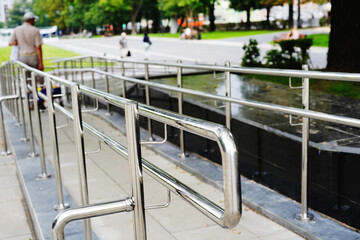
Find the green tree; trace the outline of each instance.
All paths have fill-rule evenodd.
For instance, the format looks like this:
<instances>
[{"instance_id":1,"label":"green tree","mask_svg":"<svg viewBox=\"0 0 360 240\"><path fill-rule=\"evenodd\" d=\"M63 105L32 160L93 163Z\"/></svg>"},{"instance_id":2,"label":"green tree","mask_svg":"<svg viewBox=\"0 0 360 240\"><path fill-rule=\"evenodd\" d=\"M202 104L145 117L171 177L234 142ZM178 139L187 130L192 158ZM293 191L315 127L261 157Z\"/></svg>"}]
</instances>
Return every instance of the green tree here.
<instances>
[{"instance_id":1,"label":"green tree","mask_svg":"<svg viewBox=\"0 0 360 240\"><path fill-rule=\"evenodd\" d=\"M204 7L203 3L199 0L163 0L163 9L167 11L168 16L170 15L175 18L184 17L187 24L188 24L188 19L195 19L198 13L203 12L204 12Z\"/></svg>"},{"instance_id":2,"label":"green tree","mask_svg":"<svg viewBox=\"0 0 360 240\"><path fill-rule=\"evenodd\" d=\"M203 5L206 10L207 10L207 14L209 17L209 31L212 32L216 30L215 21L215 15L214 10L215 12L215 6L216 0L202 0Z\"/></svg>"},{"instance_id":3,"label":"green tree","mask_svg":"<svg viewBox=\"0 0 360 240\"><path fill-rule=\"evenodd\" d=\"M23 21L23 17L26 11L31 11L32 9L32 3L27 1L28 0L15 0L13 5L9 12L10 21L8 23L8 27L15 27L21 25Z\"/></svg>"},{"instance_id":4,"label":"green tree","mask_svg":"<svg viewBox=\"0 0 360 240\"><path fill-rule=\"evenodd\" d=\"M132 35L136 35L136 20L139 12L142 6L143 2L143 0L131 0L131 15L132 31Z\"/></svg>"},{"instance_id":5,"label":"green tree","mask_svg":"<svg viewBox=\"0 0 360 240\"><path fill-rule=\"evenodd\" d=\"M245 10L247 14L247 16L246 29L250 30L251 24L250 19L251 9L259 7L259 0L230 0L231 8L233 8L236 10L243 11Z\"/></svg>"},{"instance_id":6,"label":"green tree","mask_svg":"<svg viewBox=\"0 0 360 240\"><path fill-rule=\"evenodd\" d=\"M142 8L139 14L142 18L146 19L146 21L151 20L153 21L152 26L152 32L156 33L159 32L160 24L160 12L159 8L161 7L159 2L155 0L144 0ZM146 31L149 31L148 27L146 25Z\"/></svg>"},{"instance_id":7,"label":"green tree","mask_svg":"<svg viewBox=\"0 0 360 240\"><path fill-rule=\"evenodd\" d=\"M266 26L269 30L270 28L270 11L272 7L277 5L281 5L283 4L283 0L260 0L259 5L260 3L260 7L262 7L266 8L267 13L266 20Z\"/></svg>"},{"instance_id":8,"label":"green tree","mask_svg":"<svg viewBox=\"0 0 360 240\"><path fill-rule=\"evenodd\" d=\"M101 0L98 2L96 2L90 5L89 9L84 13L84 17L83 19L85 28L94 30L96 26L102 26L107 24L111 24L114 26L114 30L117 34L120 31L122 23L130 22L130 13L131 9L129 1L105 0Z\"/></svg>"},{"instance_id":9,"label":"green tree","mask_svg":"<svg viewBox=\"0 0 360 240\"><path fill-rule=\"evenodd\" d=\"M54 25L58 26L59 29L64 29L66 26L65 19L68 17L66 12L64 10L66 7L66 2L65 2L61 0L35 0L35 2L33 8L34 13L40 17L39 21L38 22L42 25Z\"/></svg>"}]
</instances>

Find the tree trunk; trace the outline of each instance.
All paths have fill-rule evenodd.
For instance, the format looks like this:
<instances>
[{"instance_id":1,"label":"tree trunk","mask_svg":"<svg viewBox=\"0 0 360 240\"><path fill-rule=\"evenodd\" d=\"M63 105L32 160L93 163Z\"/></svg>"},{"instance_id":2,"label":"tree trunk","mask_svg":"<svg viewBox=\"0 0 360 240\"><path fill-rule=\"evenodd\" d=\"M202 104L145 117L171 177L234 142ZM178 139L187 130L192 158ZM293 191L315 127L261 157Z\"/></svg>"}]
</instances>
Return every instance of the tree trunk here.
<instances>
[{"instance_id":1,"label":"tree trunk","mask_svg":"<svg viewBox=\"0 0 360 240\"><path fill-rule=\"evenodd\" d=\"M249 6L246 10L247 16L246 29L249 30L250 30L251 26L250 17L251 8Z\"/></svg>"},{"instance_id":2,"label":"tree trunk","mask_svg":"<svg viewBox=\"0 0 360 240\"><path fill-rule=\"evenodd\" d=\"M298 28L301 28L302 27L301 22L301 0L298 0L298 6L297 4L298 10L297 25Z\"/></svg>"},{"instance_id":3,"label":"tree trunk","mask_svg":"<svg viewBox=\"0 0 360 240\"><path fill-rule=\"evenodd\" d=\"M266 16L266 25L267 29L270 29L271 28L270 23L270 14L271 6L267 5L269 6L266 6L267 15Z\"/></svg>"},{"instance_id":4,"label":"tree trunk","mask_svg":"<svg viewBox=\"0 0 360 240\"><path fill-rule=\"evenodd\" d=\"M331 71L352 72L360 73L360 46L358 38L358 29L360 29L360 19L358 11L360 7L360 1L356 0L347 0L346 4L341 0L331 0L332 7L331 10L331 28L329 44L327 70Z\"/></svg>"},{"instance_id":5,"label":"tree trunk","mask_svg":"<svg viewBox=\"0 0 360 240\"><path fill-rule=\"evenodd\" d=\"M136 35L136 19L143 2L143 0L139 0L139 2L135 1L137 0L132 0L132 4L131 17L132 29L131 33L132 35Z\"/></svg>"},{"instance_id":6,"label":"tree trunk","mask_svg":"<svg viewBox=\"0 0 360 240\"><path fill-rule=\"evenodd\" d=\"M212 32L216 30L215 21L214 8L215 8L214 4L215 6L215 0L214 1L210 1L209 8L209 20L210 22L209 31Z\"/></svg>"},{"instance_id":7,"label":"tree trunk","mask_svg":"<svg viewBox=\"0 0 360 240\"><path fill-rule=\"evenodd\" d=\"M293 14L293 0L289 0L288 2L289 8L289 17L288 22L289 28L293 28L294 27Z\"/></svg>"}]
</instances>

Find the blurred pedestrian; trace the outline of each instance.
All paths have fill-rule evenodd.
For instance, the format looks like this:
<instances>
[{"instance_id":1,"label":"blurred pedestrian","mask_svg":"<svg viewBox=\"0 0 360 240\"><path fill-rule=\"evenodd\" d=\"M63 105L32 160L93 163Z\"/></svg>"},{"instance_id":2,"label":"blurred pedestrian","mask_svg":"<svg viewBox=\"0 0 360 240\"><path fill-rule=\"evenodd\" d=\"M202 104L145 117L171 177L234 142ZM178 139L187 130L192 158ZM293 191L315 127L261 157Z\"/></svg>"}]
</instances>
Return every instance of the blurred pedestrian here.
<instances>
[{"instance_id":1,"label":"blurred pedestrian","mask_svg":"<svg viewBox=\"0 0 360 240\"><path fill-rule=\"evenodd\" d=\"M151 42L147 32L145 32L144 35L143 42L144 48L145 60L148 60L149 58L149 50L152 43Z\"/></svg>"},{"instance_id":2,"label":"blurred pedestrian","mask_svg":"<svg viewBox=\"0 0 360 240\"><path fill-rule=\"evenodd\" d=\"M38 28L34 27L35 22L38 17L31 12L26 12L23 18L25 22L20 26L16 27L11 36L9 42L9 46L16 45L16 42L19 47L19 61L20 61L31 67L38 69L42 71L44 68L43 64L42 49L42 43L43 45L42 37Z\"/></svg>"},{"instance_id":3,"label":"blurred pedestrian","mask_svg":"<svg viewBox=\"0 0 360 240\"><path fill-rule=\"evenodd\" d=\"M120 50L120 57L123 58L130 55L129 53L130 53L128 49L128 43L127 41L126 34L127 33L123 32L121 34L120 42L119 40Z\"/></svg>"}]
</instances>

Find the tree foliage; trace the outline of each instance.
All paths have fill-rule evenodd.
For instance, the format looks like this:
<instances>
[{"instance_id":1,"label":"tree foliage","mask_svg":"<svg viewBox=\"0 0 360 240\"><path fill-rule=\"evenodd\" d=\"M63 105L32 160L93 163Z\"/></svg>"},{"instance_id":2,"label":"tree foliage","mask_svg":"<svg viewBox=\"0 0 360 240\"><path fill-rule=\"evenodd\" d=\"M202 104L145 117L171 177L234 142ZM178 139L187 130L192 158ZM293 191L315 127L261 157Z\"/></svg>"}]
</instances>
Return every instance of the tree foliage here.
<instances>
[{"instance_id":1,"label":"tree foliage","mask_svg":"<svg viewBox=\"0 0 360 240\"><path fill-rule=\"evenodd\" d=\"M31 11L32 9L32 3L25 0L15 0L13 5L9 12L10 19L8 23L8 27L15 27L21 25L23 21L23 17L26 11Z\"/></svg>"},{"instance_id":2,"label":"tree foliage","mask_svg":"<svg viewBox=\"0 0 360 240\"><path fill-rule=\"evenodd\" d=\"M199 14L197 13L203 12L204 8L204 5L202 1L198 0L163 0L163 8L167 13L169 15L175 18L180 18L178 17L184 18L185 16L185 20L191 19L195 19L195 17Z\"/></svg>"},{"instance_id":3,"label":"tree foliage","mask_svg":"<svg viewBox=\"0 0 360 240\"><path fill-rule=\"evenodd\" d=\"M246 11L247 15L247 19L246 26L247 29L250 29L251 25L250 19L251 9L254 8L258 8L260 4L259 0L230 0L231 7L235 9L236 10L242 11Z\"/></svg>"}]
</instances>

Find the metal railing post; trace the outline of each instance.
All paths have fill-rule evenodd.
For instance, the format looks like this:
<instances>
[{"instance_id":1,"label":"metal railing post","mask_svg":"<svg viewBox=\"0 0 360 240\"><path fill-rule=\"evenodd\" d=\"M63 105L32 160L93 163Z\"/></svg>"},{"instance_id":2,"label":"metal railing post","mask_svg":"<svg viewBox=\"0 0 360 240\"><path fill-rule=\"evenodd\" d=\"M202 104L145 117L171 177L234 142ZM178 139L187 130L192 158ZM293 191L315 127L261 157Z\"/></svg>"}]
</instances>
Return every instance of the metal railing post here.
<instances>
[{"instance_id":1,"label":"metal railing post","mask_svg":"<svg viewBox=\"0 0 360 240\"><path fill-rule=\"evenodd\" d=\"M148 136L148 141L153 141L152 132L152 128L151 119L149 118L147 118ZM145 92L146 104L149 105L150 105L150 89L148 85L146 85L145 88ZM150 81L149 78L149 65L147 64L145 64L145 79L146 81Z\"/></svg>"},{"instance_id":2,"label":"metal railing post","mask_svg":"<svg viewBox=\"0 0 360 240\"><path fill-rule=\"evenodd\" d=\"M19 97L18 101L19 103L19 111L21 119L22 130L23 134L23 138L19 139L23 142L29 141L28 140L26 130L25 122L24 107L22 94L21 87L21 79L20 74L21 76L21 70L20 72L19 66L16 67L17 79L17 90Z\"/></svg>"},{"instance_id":3,"label":"metal railing post","mask_svg":"<svg viewBox=\"0 0 360 240\"><path fill-rule=\"evenodd\" d=\"M25 106L24 108L25 112L25 116L28 126L29 133L30 147L30 152L28 155L29 159L30 158L37 156L35 149L34 139L34 135L32 123L32 118L30 112L29 99L30 101L29 95L29 91L27 85L27 78L26 74L27 72L25 68L22 70L23 80L24 78L23 84L25 100ZM33 100L33 104L35 104L34 102Z\"/></svg>"},{"instance_id":4,"label":"metal railing post","mask_svg":"<svg viewBox=\"0 0 360 240\"><path fill-rule=\"evenodd\" d=\"M37 85L34 72L32 72L31 75L32 88L33 100L34 108L35 122L37 134L37 140L39 148L40 159L41 167L41 173L37 178L37 180L48 179L51 175L47 173L46 165L44 148L43 139L42 128L41 123L40 110L38 105L39 97L37 91Z\"/></svg>"},{"instance_id":5,"label":"metal railing post","mask_svg":"<svg viewBox=\"0 0 360 240\"><path fill-rule=\"evenodd\" d=\"M125 64L123 60L121 63L121 75L124 76L125 76Z\"/></svg>"},{"instance_id":6,"label":"metal railing post","mask_svg":"<svg viewBox=\"0 0 360 240\"><path fill-rule=\"evenodd\" d=\"M49 124L53 150L54 167L55 183L56 183L57 197L58 204L53 207L56 211L65 209L69 207L69 203L64 203L63 189L62 184L61 169L60 165L59 152L58 140L56 126L56 121L54 105L52 93L53 88L52 87L51 81L49 77L46 77L45 79L47 98L48 114Z\"/></svg>"},{"instance_id":7,"label":"metal railing post","mask_svg":"<svg viewBox=\"0 0 360 240\"><path fill-rule=\"evenodd\" d=\"M230 71L225 71L225 83L226 97L231 97L231 78ZM230 131L231 127L231 104L228 100L226 103L225 115L226 113L226 126ZM225 67L230 67L230 62L226 60Z\"/></svg>"},{"instance_id":8,"label":"metal railing post","mask_svg":"<svg viewBox=\"0 0 360 240\"><path fill-rule=\"evenodd\" d=\"M122 80L122 97L125 98L126 98L126 84L125 80ZM125 65L123 61L121 63L121 75L124 76L125 76Z\"/></svg>"},{"instance_id":9,"label":"metal railing post","mask_svg":"<svg viewBox=\"0 0 360 240\"><path fill-rule=\"evenodd\" d=\"M95 80L94 71L91 72L92 78L92 88L95 88ZM94 66L94 61L92 55L90 58L91 67L93 70Z\"/></svg>"},{"instance_id":10,"label":"metal railing post","mask_svg":"<svg viewBox=\"0 0 360 240\"><path fill-rule=\"evenodd\" d=\"M179 132L179 138L180 152L179 157L182 158L186 158L184 142L184 134L183 130L180 129ZM182 93L178 93L178 112L179 114L183 114L183 95ZM177 86L178 88L182 88L182 67L178 67L177 70ZM182 61L178 59L177 63L181 65Z\"/></svg>"},{"instance_id":11,"label":"metal railing post","mask_svg":"<svg viewBox=\"0 0 360 240\"><path fill-rule=\"evenodd\" d=\"M64 76L66 80L70 80L68 78L68 74L66 70L67 70L67 62L69 62L65 60L64 63L64 71L65 69L64 74ZM70 96L69 89L70 88L66 87L66 99L69 104L70 101L71 96L70 98Z\"/></svg>"},{"instance_id":12,"label":"metal railing post","mask_svg":"<svg viewBox=\"0 0 360 240\"><path fill-rule=\"evenodd\" d=\"M7 78L6 82L7 86L7 95L13 94L12 93L11 76L11 71L10 64L7 64ZM14 116L14 108L13 101L7 101L6 104L8 108L8 109Z\"/></svg>"},{"instance_id":13,"label":"metal railing post","mask_svg":"<svg viewBox=\"0 0 360 240\"><path fill-rule=\"evenodd\" d=\"M108 75L105 75L105 82L106 92L109 93L110 93L109 80L109 79ZM109 116L111 116L112 115L111 110L111 104L107 103L107 111L106 115ZM107 61L107 59L104 59L105 68L105 72L108 72ZM105 52L104 55L105 56L106 56Z\"/></svg>"},{"instance_id":14,"label":"metal railing post","mask_svg":"<svg viewBox=\"0 0 360 240\"><path fill-rule=\"evenodd\" d=\"M134 208L133 212L134 220L134 231L135 239L140 240L146 240L145 210L144 205L143 177L142 168L142 162L140 142L140 138L139 117L136 102L129 102L125 104L125 115L126 129L128 145L128 156L130 168L130 173L132 189L132 195L134 202Z\"/></svg>"},{"instance_id":15,"label":"metal railing post","mask_svg":"<svg viewBox=\"0 0 360 240\"><path fill-rule=\"evenodd\" d=\"M297 214L296 217L297 220L306 222L314 220L314 216L308 213L307 198L307 177L308 169L307 171L308 165L308 155L309 133L309 117L303 117L302 130L302 156L301 179L301 213ZM309 110L309 78L302 78L302 108L305 110ZM303 64L303 70L308 71L308 66Z\"/></svg>"},{"instance_id":16,"label":"metal railing post","mask_svg":"<svg viewBox=\"0 0 360 240\"><path fill-rule=\"evenodd\" d=\"M15 71L14 69L15 67L13 62L10 63L11 73L11 80L13 87L12 86L13 92L13 94L17 94L16 93L18 89L17 86L16 76L15 75ZM16 124L17 126L21 126L20 116L19 111L18 99L13 99L14 110L14 114L16 117L17 122Z\"/></svg>"},{"instance_id":17,"label":"metal railing post","mask_svg":"<svg viewBox=\"0 0 360 240\"><path fill-rule=\"evenodd\" d=\"M76 150L78 163L78 167L80 187L81 202L82 206L89 205L89 201L87 180L86 165L83 131L82 118L81 111L80 92L78 84L75 84L71 86L72 105L74 130ZM83 222L85 239L92 240L92 235L91 224L90 219L85 219Z\"/></svg>"},{"instance_id":18,"label":"metal railing post","mask_svg":"<svg viewBox=\"0 0 360 240\"><path fill-rule=\"evenodd\" d=\"M1 153L1 155L5 156L6 155L10 155L11 153L10 149L9 151L8 149L6 136L5 129L3 113L2 101L0 101L0 121L1 121L0 125L3 142L4 149Z\"/></svg>"}]
</instances>

